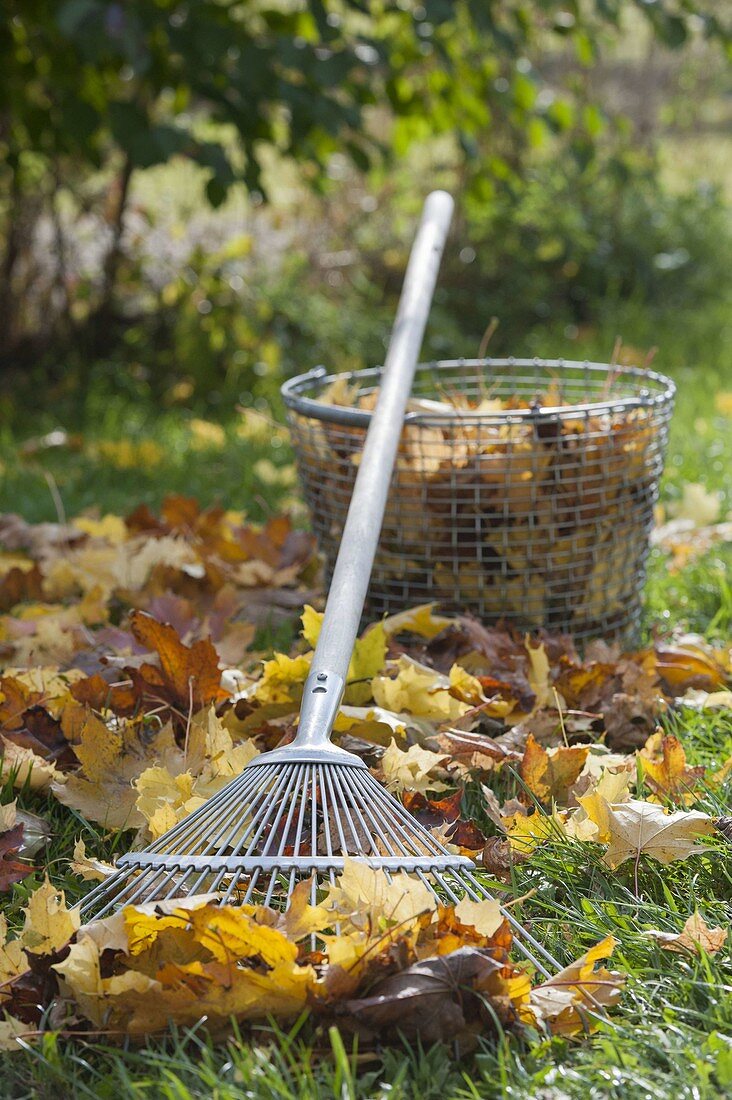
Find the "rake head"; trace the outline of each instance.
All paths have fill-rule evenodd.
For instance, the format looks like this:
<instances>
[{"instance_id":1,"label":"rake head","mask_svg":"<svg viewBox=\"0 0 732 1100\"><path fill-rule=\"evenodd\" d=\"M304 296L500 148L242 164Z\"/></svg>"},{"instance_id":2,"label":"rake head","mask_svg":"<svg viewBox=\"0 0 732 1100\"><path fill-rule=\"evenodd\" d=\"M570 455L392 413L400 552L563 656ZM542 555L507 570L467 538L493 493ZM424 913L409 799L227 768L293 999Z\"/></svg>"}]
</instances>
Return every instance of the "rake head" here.
<instances>
[{"instance_id":1,"label":"rake head","mask_svg":"<svg viewBox=\"0 0 732 1100\"><path fill-rule=\"evenodd\" d=\"M265 756L251 763L237 778L143 851L129 853L118 860L116 873L91 892L81 905L84 918L99 917L121 906L170 899L184 895L220 893L222 903L267 905L284 910L298 882L310 880L313 905L321 889L334 884L347 859L361 859L388 876L401 871L417 876L442 903L457 903L463 895L479 901L491 896L476 874L473 861L451 852L376 781L360 759L331 746L328 762L303 760L266 762ZM509 913L504 911L518 937L517 946L546 974L537 954L555 966L556 962Z\"/></svg>"}]
</instances>

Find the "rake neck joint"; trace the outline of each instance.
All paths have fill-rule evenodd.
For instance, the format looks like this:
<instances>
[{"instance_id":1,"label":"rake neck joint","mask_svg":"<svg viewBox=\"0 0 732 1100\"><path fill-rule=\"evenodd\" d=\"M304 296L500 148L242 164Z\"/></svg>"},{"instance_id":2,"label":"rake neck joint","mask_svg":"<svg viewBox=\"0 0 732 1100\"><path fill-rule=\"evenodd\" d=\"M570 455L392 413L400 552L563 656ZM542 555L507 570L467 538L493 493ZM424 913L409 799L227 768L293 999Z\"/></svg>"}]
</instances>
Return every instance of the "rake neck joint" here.
<instances>
[{"instance_id":1,"label":"rake neck joint","mask_svg":"<svg viewBox=\"0 0 732 1100\"><path fill-rule=\"evenodd\" d=\"M299 725L295 740L288 745L257 757L251 763L248 767L276 763L294 764L299 763L348 765L355 767L366 767L365 762L355 755L332 743L330 737L338 713L345 686L344 677L333 671L316 666L310 673L304 686Z\"/></svg>"}]
</instances>

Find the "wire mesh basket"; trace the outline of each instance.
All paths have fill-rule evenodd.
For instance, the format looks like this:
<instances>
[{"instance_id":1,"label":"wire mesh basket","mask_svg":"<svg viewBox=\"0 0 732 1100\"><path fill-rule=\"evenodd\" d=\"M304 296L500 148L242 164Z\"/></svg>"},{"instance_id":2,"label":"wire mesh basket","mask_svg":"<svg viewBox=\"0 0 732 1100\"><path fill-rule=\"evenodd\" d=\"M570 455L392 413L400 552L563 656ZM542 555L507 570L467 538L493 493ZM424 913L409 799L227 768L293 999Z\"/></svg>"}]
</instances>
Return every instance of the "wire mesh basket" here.
<instances>
[{"instance_id":1,"label":"wire mesh basket","mask_svg":"<svg viewBox=\"0 0 732 1100\"><path fill-rule=\"evenodd\" d=\"M599 636L629 641L638 626L649 538L676 388L668 378L647 369L562 360L462 359L419 365L405 423L367 602L370 617L435 600L442 610L468 611L487 622L503 621L511 627L569 632L578 640ZM365 433L380 381L380 367L330 376L321 367L287 381L283 388L299 474L328 574L334 563Z\"/></svg>"}]
</instances>

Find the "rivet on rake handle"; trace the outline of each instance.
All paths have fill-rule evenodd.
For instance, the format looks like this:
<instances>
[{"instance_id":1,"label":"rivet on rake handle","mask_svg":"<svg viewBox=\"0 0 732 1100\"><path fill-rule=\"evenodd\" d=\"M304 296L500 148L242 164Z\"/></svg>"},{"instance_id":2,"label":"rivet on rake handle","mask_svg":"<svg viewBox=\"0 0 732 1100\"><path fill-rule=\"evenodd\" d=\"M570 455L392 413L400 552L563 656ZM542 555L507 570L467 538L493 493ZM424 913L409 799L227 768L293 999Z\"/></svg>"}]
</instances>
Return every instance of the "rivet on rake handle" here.
<instances>
[{"instance_id":1,"label":"rivet on rake handle","mask_svg":"<svg viewBox=\"0 0 732 1100\"><path fill-rule=\"evenodd\" d=\"M376 781L360 758L331 743L330 736L341 701L377 545L400 434L453 207L452 198L442 191L428 196L411 254L385 363L377 407L370 421L310 673L304 688L298 731L292 744L256 758L223 789L143 851L120 858L117 872L88 896L82 907L83 915L102 914L123 904L164 900L185 894L220 892L224 901L285 906L298 882L310 879L313 902L320 886L333 884L346 859L361 859L388 875L404 871L417 876L440 900L456 902L464 894L476 900L490 896L475 874L473 861L449 851ZM509 915L523 952L546 974L543 958L555 967L559 964Z\"/></svg>"}]
</instances>

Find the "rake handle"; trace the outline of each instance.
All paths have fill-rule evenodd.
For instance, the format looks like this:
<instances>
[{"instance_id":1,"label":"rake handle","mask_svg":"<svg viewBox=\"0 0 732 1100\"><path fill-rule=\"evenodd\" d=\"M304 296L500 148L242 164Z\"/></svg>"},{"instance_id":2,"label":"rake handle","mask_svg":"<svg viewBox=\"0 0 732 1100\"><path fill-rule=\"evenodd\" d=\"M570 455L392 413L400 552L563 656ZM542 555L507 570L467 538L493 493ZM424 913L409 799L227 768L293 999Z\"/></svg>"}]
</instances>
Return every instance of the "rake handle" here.
<instances>
[{"instance_id":1,"label":"rake handle","mask_svg":"<svg viewBox=\"0 0 732 1100\"><path fill-rule=\"evenodd\" d=\"M437 190L427 197L411 252L383 368L378 401L369 426L327 598L324 616L310 671L304 690L298 733L290 748L311 749L330 747L330 735L341 701L378 543L403 422L454 205L451 195Z\"/></svg>"}]
</instances>

